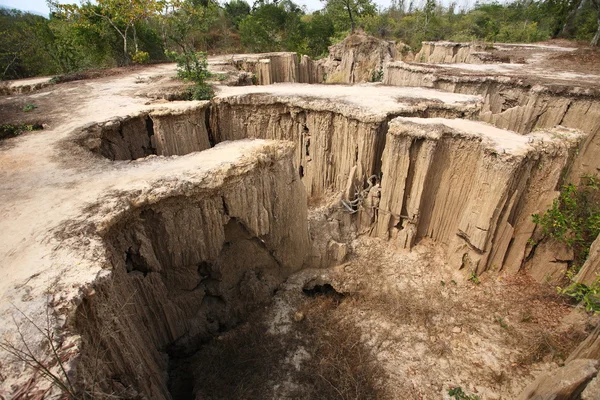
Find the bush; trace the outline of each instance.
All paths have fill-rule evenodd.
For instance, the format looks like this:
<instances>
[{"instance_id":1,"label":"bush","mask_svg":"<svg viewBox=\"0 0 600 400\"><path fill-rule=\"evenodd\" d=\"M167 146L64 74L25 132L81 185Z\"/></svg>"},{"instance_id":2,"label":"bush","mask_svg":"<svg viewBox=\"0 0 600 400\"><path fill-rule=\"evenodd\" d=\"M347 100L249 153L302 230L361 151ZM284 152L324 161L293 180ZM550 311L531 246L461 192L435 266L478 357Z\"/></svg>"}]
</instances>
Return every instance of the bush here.
<instances>
[{"instance_id":1,"label":"bush","mask_svg":"<svg viewBox=\"0 0 600 400\"><path fill-rule=\"evenodd\" d=\"M571 297L574 301L583 305L586 311L596 313L600 312L600 277L592 285L588 286L587 285L575 282L563 289L559 287L558 289L558 293Z\"/></svg>"},{"instance_id":2,"label":"bush","mask_svg":"<svg viewBox=\"0 0 600 400\"><path fill-rule=\"evenodd\" d=\"M137 64L145 64L149 62L150 58L150 56L148 52L143 51L139 51L135 53L136 54L132 57L132 61Z\"/></svg>"},{"instance_id":3,"label":"bush","mask_svg":"<svg viewBox=\"0 0 600 400\"><path fill-rule=\"evenodd\" d=\"M567 244L574 252L574 264L577 268L582 266L588 256L590 247L600 232L600 179L595 175L584 175L581 179L580 185L568 184L563 187L558 198L554 200L552 207L541 215L533 214L533 222L540 225L545 236L549 236L560 242Z\"/></svg>"},{"instance_id":4,"label":"bush","mask_svg":"<svg viewBox=\"0 0 600 400\"><path fill-rule=\"evenodd\" d=\"M29 132L43 129L43 126L40 124L26 124L22 123L17 125L10 124L6 124L0 125L0 140L18 136L19 135L24 132Z\"/></svg>"},{"instance_id":5,"label":"bush","mask_svg":"<svg viewBox=\"0 0 600 400\"><path fill-rule=\"evenodd\" d=\"M177 76L181 79L194 82L194 86L190 91L190 97L194 100L209 100L214 96L214 92L212 88L206 81L211 75L208 68L206 53L200 52L192 52L186 51L182 53L172 52L165 53L169 59L177 63Z\"/></svg>"},{"instance_id":6,"label":"bush","mask_svg":"<svg viewBox=\"0 0 600 400\"><path fill-rule=\"evenodd\" d=\"M192 100L211 100L214 96L214 90L210 85L205 83L206 84L198 84L191 88L190 87L189 96Z\"/></svg>"}]
</instances>

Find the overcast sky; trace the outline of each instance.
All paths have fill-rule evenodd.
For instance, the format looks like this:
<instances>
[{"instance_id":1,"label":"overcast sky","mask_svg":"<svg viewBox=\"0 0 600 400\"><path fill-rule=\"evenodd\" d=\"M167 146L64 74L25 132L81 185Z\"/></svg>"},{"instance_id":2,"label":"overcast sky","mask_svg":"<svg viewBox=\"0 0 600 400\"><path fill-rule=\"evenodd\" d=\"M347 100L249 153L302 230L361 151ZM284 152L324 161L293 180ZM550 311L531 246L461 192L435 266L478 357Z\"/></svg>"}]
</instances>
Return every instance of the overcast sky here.
<instances>
[{"instance_id":1,"label":"overcast sky","mask_svg":"<svg viewBox=\"0 0 600 400\"><path fill-rule=\"evenodd\" d=\"M0 0L0 5L1 5L11 8L16 8L27 11L32 11L47 16L49 12L46 2L46 0ZM293 0L298 4L306 6L307 11L314 11L322 8L322 2L319 0ZM375 0L376 4L383 8L387 7L391 4L391 0ZM465 4L472 4L471 0L459 0L457 2L460 8ZM58 0L62 3L79 3L79 0ZM442 0L442 3L447 3L451 0ZM251 0L246 0L251 4L254 2ZM414 3L419 4L419 0Z\"/></svg>"}]
</instances>

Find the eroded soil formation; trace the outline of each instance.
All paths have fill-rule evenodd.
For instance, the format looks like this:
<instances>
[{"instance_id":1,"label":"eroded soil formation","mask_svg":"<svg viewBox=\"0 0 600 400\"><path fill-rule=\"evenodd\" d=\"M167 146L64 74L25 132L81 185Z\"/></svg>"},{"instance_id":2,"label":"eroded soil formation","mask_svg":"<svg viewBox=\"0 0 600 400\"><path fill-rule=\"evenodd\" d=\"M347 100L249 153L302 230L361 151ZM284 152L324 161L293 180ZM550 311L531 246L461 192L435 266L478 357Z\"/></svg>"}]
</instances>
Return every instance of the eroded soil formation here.
<instances>
[{"instance_id":1,"label":"eroded soil formation","mask_svg":"<svg viewBox=\"0 0 600 400\"><path fill-rule=\"evenodd\" d=\"M357 34L332 47L329 58L317 61L290 52L211 58L211 69L225 75L212 101L180 101L185 84L173 81L174 65L158 65L101 78L51 85L42 80L5 84L0 115L7 123L40 123L45 128L0 142L1 319L0 395L6 398L122 398L139 399L324 398L439 399L455 387L484 399L532 398L560 392L560 382L575 382L570 398L595 398L598 339L591 332L599 322L557 295L553 284L563 279L567 263L549 244L538 244L539 230L530 216L548 209L561 185L598 169L598 75L583 80L579 72L541 73L547 59L576 50L558 46L498 46L493 50L457 43L427 43L416 56L400 45ZM596 243L579 279L589 283L600 267ZM39 106L26 116L19 110L30 102ZM383 83L363 83L381 75Z\"/></svg>"}]
</instances>

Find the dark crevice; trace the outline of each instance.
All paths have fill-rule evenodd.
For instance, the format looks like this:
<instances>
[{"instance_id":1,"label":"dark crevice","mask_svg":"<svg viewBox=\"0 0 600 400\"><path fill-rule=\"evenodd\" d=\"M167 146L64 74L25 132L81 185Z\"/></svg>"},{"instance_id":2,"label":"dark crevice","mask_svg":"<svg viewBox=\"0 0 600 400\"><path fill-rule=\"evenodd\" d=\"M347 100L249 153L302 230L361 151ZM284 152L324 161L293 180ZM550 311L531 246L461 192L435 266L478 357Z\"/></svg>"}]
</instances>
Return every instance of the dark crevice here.
<instances>
[{"instance_id":1,"label":"dark crevice","mask_svg":"<svg viewBox=\"0 0 600 400\"><path fill-rule=\"evenodd\" d=\"M145 120L146 132L149 140L148 141L149 146L147 148L143 148L145 156L157 154L157 149L154 147L153 142L155 132L154 131L154 124L152 119L149 115Z\"/></svg>"},{"instance_id":2,"label":"dark crevice","mask_svg":"<svg viewBox=\"0 0 600 400\"><path fill-rule=\"evenodd\" d=\"M333 299L339 301L343 300L345 296L344 294L337 291L332 285L328 283L320 284L309 283L303 288L303 292L306 296L310 297L325 296Z\"/></svg>"},{"instance_id":3,"label":"dark crevice","mask_svg":"<svg viewBox=\"0 0 600 400\"><path fill-rule=\"evenodd\" d=\"M135 249L132 247L128 247L130 248L126 251L125 258L125 264L127 272L130 273L135 271L142 272L145 278L151 270L145 262L139 253L139 248Z\"/></svg>"},{"instance_id":4,"label":"dark crevice","mask_svg":"<svg viewBox=\"0 0 600 400\"><path fill-rule=\"evenodd\" d=\"M214 107L211 105L205 112L205 124L209 143L211 148L215 146L217 144L216 143L210 122L210 117L213 111L212 108Z\"/></svg>"},{"instance_id":5,"label":"dark crevice","mask_svg":"<svg viewBox=\"0 0 600 400\"><path fill-rule=\"evenodd\" d=\"M307 136L305 142L305 153L306 157L310 157L310 136Z\"/></svg>"},{"instance_id":6,"label":"dark crevice","mask_svg":"<svg viewBox=\"0 0 600 400\"><path fill-rule=\"evenodd\" d=\"M455 234L459 237L463 239L470 249L480 255L484 254L484 251L478 248L471 243L470 239L467 234L460 230Z\"/></svg>"},{"instance_id":7,"label":"dark crevice","mask_svg":"<svg viewBox=\"0 0 600 400\"><path fill-rule=\"evenodd\" d=\"M222 203L223 211L225 215L229 216L229 210L224 197L222 197Z\"/></svg>"}]
</instances>

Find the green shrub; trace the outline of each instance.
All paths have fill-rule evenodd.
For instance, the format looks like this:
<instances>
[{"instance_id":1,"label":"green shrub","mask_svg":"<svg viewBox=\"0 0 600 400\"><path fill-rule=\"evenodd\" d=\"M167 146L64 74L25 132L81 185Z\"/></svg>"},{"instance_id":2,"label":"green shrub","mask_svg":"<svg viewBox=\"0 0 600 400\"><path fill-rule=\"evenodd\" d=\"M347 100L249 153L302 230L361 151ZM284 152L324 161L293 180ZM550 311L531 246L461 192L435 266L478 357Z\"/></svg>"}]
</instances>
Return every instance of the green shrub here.
<instances>
[{"instance_id":1,"label":"green shrub","mask_svg":"<svg viewBox=\"0 0 600 400\"><path fill-rule=\"evenodd\" d=\"M214 96L214 92L212 88L206 81L211 75L208 68L206 53L200 52L191 52L187 51L180 53L171 51L166 53L169 59L177 63L177 76L181 79L194 82L195 86L190 91L190 97L194 100L209 100Z\"/></svg>"},{"instance_id":2,"label":"green shrub","mask_svg":"<svg viewBox=\"0 0 600 400\"><path fill-rule=\"evenodd\" d=\"M588 286L584 284L574 282L566 288L557 288L559 294L562 294L570 297L575 301L582 304L586 311L596 313L600 312L600 278L598 278L592 285Z\"/></svg>"},{"instance_id":3,"label":"green shrub","mask_svg":"<svg viewBox=\"0 0 600 400\"><path fill-rule=\"evenodd\" d=\"M135 53L136 54L132 57L132 61L137 64L145 64L149 62L150 60L150 56L148 52L143 51L139 51Z\"/></svg>"},{"instance_id":4,"label":"green shrub","mask_svg":"<svg viewBox=\"0 0 600 400\"><path fill-rule=\"evenodd\" d=\"M198 84L189 89L189 97L193 100L209 100L214 97L214 93L213 89L210 85L206 84Z\"/></svg>"},{"instance_id":5,"label":"green shrub","mask_svg":"<svg viewBox=\"0 0 600 400\"><path fill-rule=\"evenodd\" d=\"M475 395L469 395L465 394L461 387L456 387L448 390L448 395L455 399L456 400L479 400L480 398L479 396Z\"/></svg>"},{"instance_id":6,"label":"green shrub","mask_svg":"<svg viewBox=\"0 0 600 400\"><path fill-rule=\"evenodd\" d=\"M379 82L383 81L383 77L384 73L383 68L381 68L372 71L370 79L370 82Z\"/></svg>"},{"instance_id":7,"label":"green shrub","mask_svg":"<svg viewBox=\"0 0 600 400\"><path fill-rule=\"evenodd\" d=\"M33 110L39 107L34 104L30 103L29 103L25 105L23 109L24 112L28 112Z\"/></svg>"},{"instance_id":8,"label":"green shrub","mask_svg":"<svg viewBox=\"0 0 600 400\"><path fill-rule=\"evenodd\" d=\"M583 175L579 186L572 184L564 185L558 198L554 200L552 207L541 215L533 214L533 222L540 225L544 236L549 236L573 249L574 255L574 265L576 269L582 266L589 253L590 246L600 232L600 181L597 175Z\"/></svg>"},{"instance_id":9,"label":"green shrub","mask_svg":"<svg viewBox=\"0 0 600 400\"><path fill-rule=\"evenodd\" d=\"M21 123L16 125L10 124L4 124L0 125L0 140L17 136L24 132L31 131L39 130L43 129L42 125L38 124L25 124Z\"/></svg>"},{"instance_id":10,"label":"green shrub","mask_svg":"<svg viewBox=\"0 0 600 400\"><path fill-rule=\"evenodd\" d=\"M165 53L170 60L177 63L177 76L182 79L191 81L195 83L204 83L210 76L206 55L206 53L202 52L185 51L181 53L173 51L169 51Z\"/></svg>"}]
</instances>

